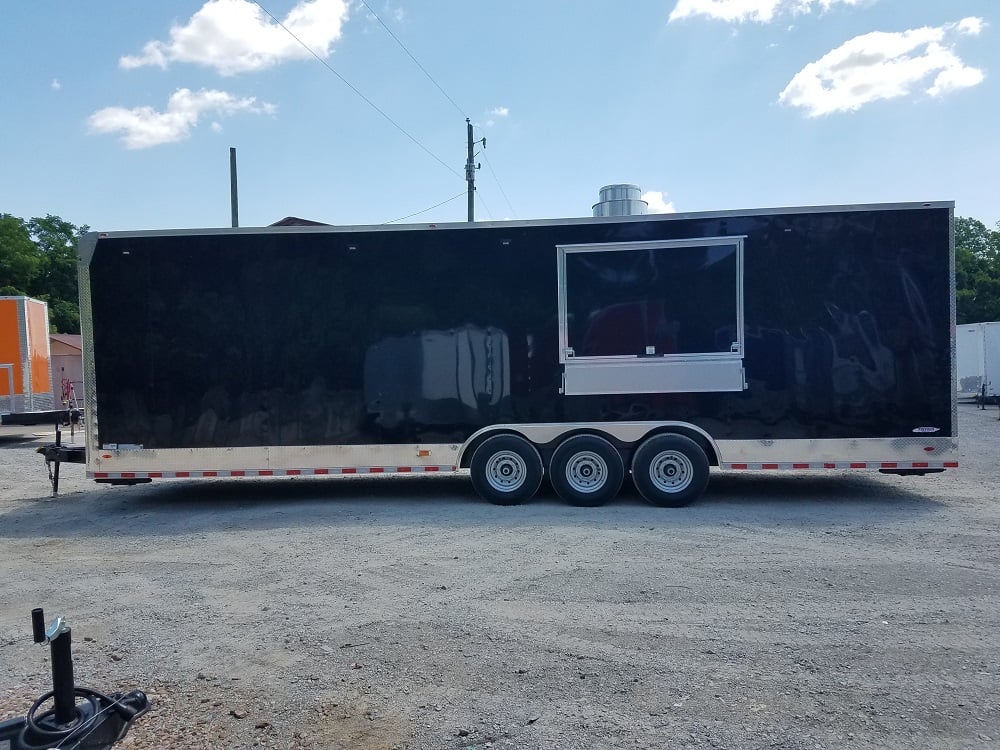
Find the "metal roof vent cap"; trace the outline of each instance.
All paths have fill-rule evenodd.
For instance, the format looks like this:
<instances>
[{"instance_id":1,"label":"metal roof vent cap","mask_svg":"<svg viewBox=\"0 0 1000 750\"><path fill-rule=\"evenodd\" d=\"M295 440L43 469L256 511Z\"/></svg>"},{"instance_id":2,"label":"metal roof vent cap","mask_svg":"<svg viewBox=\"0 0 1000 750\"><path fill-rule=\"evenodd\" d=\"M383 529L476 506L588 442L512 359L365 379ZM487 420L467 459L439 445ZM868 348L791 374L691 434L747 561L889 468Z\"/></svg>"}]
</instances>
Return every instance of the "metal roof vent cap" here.
<instances>
[{"instance_id":1,"label":"metal roof vent cap","mask_svg":"<svg viewBox=\"0 0 1000 750\"><path fill-rule=\"evenodd\" d=\"M593 205L593 216L597 217L606 216L620 216L643 215L647 214L648 203L641 199L641 189L635 184L612 184L602 187L599 192L600 202Z\"/></svg>"}]
</instances>

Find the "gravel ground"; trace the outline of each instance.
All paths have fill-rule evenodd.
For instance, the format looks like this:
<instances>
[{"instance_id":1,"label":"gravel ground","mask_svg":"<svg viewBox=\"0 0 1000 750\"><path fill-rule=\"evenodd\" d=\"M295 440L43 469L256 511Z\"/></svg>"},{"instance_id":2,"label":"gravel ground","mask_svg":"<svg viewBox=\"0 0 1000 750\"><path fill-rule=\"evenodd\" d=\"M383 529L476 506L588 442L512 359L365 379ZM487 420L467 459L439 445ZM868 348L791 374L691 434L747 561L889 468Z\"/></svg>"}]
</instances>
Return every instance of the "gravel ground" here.
<instances>
[{"instance_id":1,"label":"gravel ground","mask_svg":"<svg viewBox=\"0 0 1000 750\"><path fill-rule=\"evenodd\" d=\"M0 718L20 715L49 684L47 650L31 644L29 611L38 605L71 621L77 682L106 691L144 687L155 705L121 744L128 748L710 748L1000 748L1000 498L998 412L960 409L962 469L919 479L844 472L786 475L714 474L706 497L686 510L655 509L628 492L614 504L594 509L567 507L548 492L523 507L499 508L481 502L462 478L220 480L112 488L86 481L81 466L63 467L62 495L53 501L33 435L0 434L0 571L4 583L0 619Z\"/></svg>"}]
</instances>

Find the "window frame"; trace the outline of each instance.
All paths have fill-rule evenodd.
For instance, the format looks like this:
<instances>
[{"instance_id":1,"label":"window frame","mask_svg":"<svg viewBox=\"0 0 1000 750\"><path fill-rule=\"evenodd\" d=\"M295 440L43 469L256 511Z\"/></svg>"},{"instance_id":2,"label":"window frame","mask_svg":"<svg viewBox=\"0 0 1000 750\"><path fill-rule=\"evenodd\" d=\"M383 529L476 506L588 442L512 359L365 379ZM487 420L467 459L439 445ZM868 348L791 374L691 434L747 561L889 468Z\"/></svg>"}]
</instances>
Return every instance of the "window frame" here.
<instances>
[{"instance_id":1,"label":"window frame","mask_svg":"<svg viewBox=\"0 0 1000 750\"><path fill-rule=\"evenodd\" d=\"M702 392L733 391L746 389L742 364L745 343L744 302L744 241L747 235L733 235L665 240L557 245L558 325L559 362L563 369L563 392L567 395L589 395L611 393ZM735 246L736 264L734 284L736 319L736 338L728 352L667 353L577 356L569 345L568 300L567 259L570 255L644 250L665 251L716 246Z\"/></svg>"}]
</instances>

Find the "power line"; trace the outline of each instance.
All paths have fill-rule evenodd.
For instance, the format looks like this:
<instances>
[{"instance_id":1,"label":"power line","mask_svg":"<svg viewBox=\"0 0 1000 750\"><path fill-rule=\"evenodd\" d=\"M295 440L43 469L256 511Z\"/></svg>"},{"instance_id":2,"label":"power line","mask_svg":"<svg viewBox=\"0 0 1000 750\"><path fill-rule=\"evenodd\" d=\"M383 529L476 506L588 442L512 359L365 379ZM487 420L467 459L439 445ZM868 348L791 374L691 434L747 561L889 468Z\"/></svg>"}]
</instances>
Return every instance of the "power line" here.
<instances>
[{"instance_id":1,"label":"power line","mask_svg":"<svg viewBox=\"0 0 1000 750\"><path fill-rule=\"evenodd\" d=\"M483 156L492 175L497 184L497 185L507 204L511 211L512 215L516 220L517 217L517 212L513 207L494 170L489 159L485 155L485 149L483 150Z\"/></svg>"},{"instance_id":2,"label":"power line","mask_svg":"<svg viewBox=\"0 0 1000 750\"><path fill-rule=\"evenodd\" d=\"M461 108L419 61L415 56L394 33L391 29L372 8L366 0L360 0L363 5L411 60L460 114L468 119ZM516 216L516 212L513 207L488 159L487 160L488 166L495 181L512 213ZM477 191L477 196L491 219L494 217Z\"/></svg>"},{"instance_id":3,"label":"power line","mask_svg":"<svg viewBox=\"0 0 1000 750\"><path fill-rule=\"evenodd\" d=\"M421 149L457 177L463 177L459 173L425 146L367 97L363 93L340 74L269 11L257 0L252 0L258 7L324 66L385 119Z\"/></svg>"},{"instance_id":4,"label":"power line","mask_svg":"<svg viewBox=\"0 0 1000 750\"><path fill-rule=\"evenodd\" d=\"M365 0L361 0L362 3L383 28L426 76L461 115L467 117L462 109L447 93L401 41L383 21Z\"/></svg>"},{"instance_id":5,"label":"power line","mask_svg":"<svg viewBox=\"0 0 1000 750\"><path fill-rule=\"evenodd\" d=\"M257 0L252 0L258 7L317 60L392 125L426 153L456 176L461 177L459 173L420 142L339 73ZM381 26L460 114L464 114L463 110L424 67L365 0L360 1ZM462 193L423 210L384 223L394 223L426 212L457 199ZM487 164L494 179L512 213L517 215L488 158ZM492 212L478 191L476 196L490 217L494 218Z\"/></svg>"},{"instance_id":6,"label":"power line","mask_svg":"<svg viewBox=\"0 0 1000 750\"><path fill-rule=\"evenodd\" d=\"M494 216L480 194L477 189L475 192L475 197L482 205L490 219L491 220L495 220Z\"/></svg>"},{"instance_id":7,"label":"power line","mask_svg":"<svg viewBox=\"0 0 1000 750\"><path fill-rule=\"evenodd\" d=\"M463 191L448 199L422 210L399 218L384 222L385 224L389 224L404 220L427 212L455 200L460 197L466 195L466 191L464 189Z\"/></svg>"}]
</instances>

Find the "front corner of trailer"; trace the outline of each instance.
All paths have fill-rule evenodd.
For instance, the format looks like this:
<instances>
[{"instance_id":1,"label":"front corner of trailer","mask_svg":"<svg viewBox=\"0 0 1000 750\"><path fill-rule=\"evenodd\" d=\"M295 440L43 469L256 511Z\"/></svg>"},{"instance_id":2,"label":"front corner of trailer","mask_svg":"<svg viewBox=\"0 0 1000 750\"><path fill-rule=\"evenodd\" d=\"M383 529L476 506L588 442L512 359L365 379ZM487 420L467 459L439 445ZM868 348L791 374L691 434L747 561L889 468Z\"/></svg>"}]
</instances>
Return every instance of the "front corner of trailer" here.
<instances>
[{"instance_id":1,"label":"front corner of trailer","mask_svg":"<svg viewBox=\"0 0 1000 750\"><path fill-rule=\"evenodd\" d=\"M99 238L107 234L91 231L81 236L77 244L77 256L80 262L86 265L89 265L93 257Z\"/></svg>"}]
</instances>

